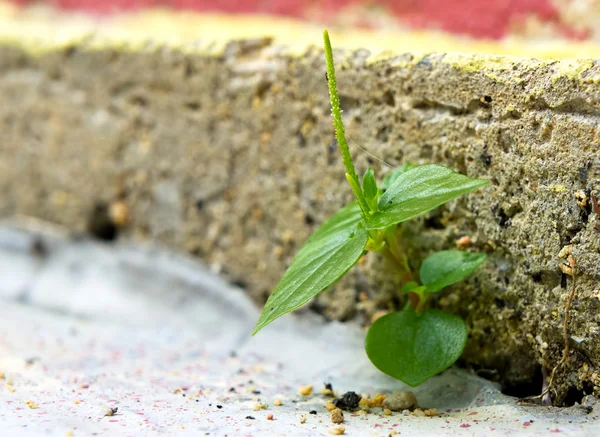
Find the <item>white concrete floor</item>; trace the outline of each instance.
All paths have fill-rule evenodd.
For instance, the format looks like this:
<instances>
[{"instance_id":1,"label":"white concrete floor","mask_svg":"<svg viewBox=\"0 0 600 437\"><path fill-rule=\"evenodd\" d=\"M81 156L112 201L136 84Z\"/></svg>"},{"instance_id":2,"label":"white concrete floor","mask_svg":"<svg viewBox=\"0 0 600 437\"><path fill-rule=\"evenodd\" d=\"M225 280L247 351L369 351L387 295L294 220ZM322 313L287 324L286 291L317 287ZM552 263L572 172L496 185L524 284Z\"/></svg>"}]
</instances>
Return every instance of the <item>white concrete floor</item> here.
<instances>
[{"instance_id":1,"label":"white concrete floor","mask_svg":"<svg viewBox=\"0 0 600 437\"><path fill-rule=\"evenodd\" d=\"M6 224L0 227L0 376L0 422L1 436L121 436L203 435L220 436L326 436L333 425L323 404L330 399L318 392L329 381L338 393L352 390L366 395L407 388L376 371L369 363L362 348L363 331L351 324L325 323L315 315L285 316L254 338L249 335L259 312L240 290L232 288L192 260L152 246L141 247L126 243L108 245L69 237L50 228L29 226L27 231ZM427 435L562 435L571 436L600 434L599 407L562 409L520 405L512 398L502 395L494 385L465 371L450 370L414 390L421 407L436 408L443 414L437 417L418 417L396 413L387 417L376 407L365 415L345 413L345 436ZM298 386L310 383L316 388L311 396L299 396ZM104 416L108 407L119 408L115 416ZM256 403L267 403L267 409L254 411ZM277 398L282 401L281 407L272 405Z\"/></svg>"}]
</instances>

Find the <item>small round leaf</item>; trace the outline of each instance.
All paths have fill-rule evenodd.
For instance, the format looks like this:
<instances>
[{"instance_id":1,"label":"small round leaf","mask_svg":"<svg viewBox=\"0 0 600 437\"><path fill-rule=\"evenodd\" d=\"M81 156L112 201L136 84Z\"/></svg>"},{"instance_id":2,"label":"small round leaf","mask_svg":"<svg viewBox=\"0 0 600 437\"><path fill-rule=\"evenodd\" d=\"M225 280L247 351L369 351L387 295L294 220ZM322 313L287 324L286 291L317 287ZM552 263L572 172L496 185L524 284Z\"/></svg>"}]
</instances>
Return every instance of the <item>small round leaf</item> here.
<instances>
[{"instance_id":1,"label":"small round leaf","mask_svg":"<svg viewBox=\"0 0 600 437\"><path fill-rule=\"evenodd\" d=\"M418 385L449 367L460 357L467 339L467 331L465 323L459 316L453 315L437 309L430 309L418 315L411 307L403 311L391 313L376 320L367 333L365 344L366 353L373 364L381 371L413 387Z\"/></svg>"}]
</instances>

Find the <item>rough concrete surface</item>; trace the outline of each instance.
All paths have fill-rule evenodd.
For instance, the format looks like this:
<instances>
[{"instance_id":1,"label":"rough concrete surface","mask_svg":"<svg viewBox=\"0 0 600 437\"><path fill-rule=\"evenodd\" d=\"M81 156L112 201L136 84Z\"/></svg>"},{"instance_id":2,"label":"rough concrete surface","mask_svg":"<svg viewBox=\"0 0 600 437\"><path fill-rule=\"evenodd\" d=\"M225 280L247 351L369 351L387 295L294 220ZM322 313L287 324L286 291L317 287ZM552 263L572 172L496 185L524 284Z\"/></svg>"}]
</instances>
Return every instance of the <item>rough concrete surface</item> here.
<instances>
[{"instance_id":1,"label":"rough concrete surface","mask_svg":"<svg viewBox=\"0 0 600 437\"><path fill-rule=\"evenodd\" d=\"M229 41L224 30L216 44L185 34L186 43L169 36L136 33L135 44L127 45L127 31L105 40L86 28L65 34L50 31L16 41L8 26L0 36L0 217L37 216L77 232L90 228L100 235L109 235L96 225L109 210L117 224L127 223L119 233L140 240L155 240L195 255L262 303L297 250L315 227L351 198L333 139L322 52L314 47L290 51L272 38ZM598 131L600 64L592 60L562 60L459 53L403 54L401 47L396 54L362 50L337 51L338 80L349 137L369 152L353 147L358 170L373 166L380 178L389 170L379 159L394 167L404 163L441 163L473 177L491 178L493 184L401 227L412 267L434 250L454 247L457 239L468 234L473 242L470 249L489 253L489 260L473 277L443 294L438 306L464 316L471 333L461 362L502 383L509 392L523 396L542 392L542 374L549 374L562 357L564 310L572 279L560 269L567 262L564 247L572 244L577 288L569 319L570 355L557 372L551 395L556 404L571 404L600 389L598 328L600 321L600 209L594 206L600 175L600 135ZM385 263L371 254L329 293L322 295L309 307L331 319L368 321L377 312L398 306L398 279L385 274Z\"/></svg>"},{"instance_id":2,"label":"rough concrete surface","mask_svg":"<svg viewBox=\"0 0 600 437\"><path fill-rule=\"evenodd\" d=\"M83 238L72 238L47 226L25 229L3 224L0 228L0 299L3 313L0 323L0 418L3 436L156 436L160 435L205 436L327 436L334 425L324 404L334 398L321 393L324 381L331 384L338 397L348 389L369 396L408 388L378 372L369 362L363 350L361 328L355 323L327 323L318 315L278 319L275 328L253 338L248 335L259 311L242 291L230 286L193 260L152 245L137 245L129 241L110 246ZM599 431L599 405L589 396L583 404L566 409L519 404L517 399L501 394L497 385L463 370L452 369L413 390L421 409L437 408L439 416L423 417L422 411L385 413L378 406L344 414L345 435L475 436L483 433L498 436L522 435L541 436L556 433L567 437L593 435ZM313 384L312 394L299 395L299 387Z\"/></svg>"}]
</instances>

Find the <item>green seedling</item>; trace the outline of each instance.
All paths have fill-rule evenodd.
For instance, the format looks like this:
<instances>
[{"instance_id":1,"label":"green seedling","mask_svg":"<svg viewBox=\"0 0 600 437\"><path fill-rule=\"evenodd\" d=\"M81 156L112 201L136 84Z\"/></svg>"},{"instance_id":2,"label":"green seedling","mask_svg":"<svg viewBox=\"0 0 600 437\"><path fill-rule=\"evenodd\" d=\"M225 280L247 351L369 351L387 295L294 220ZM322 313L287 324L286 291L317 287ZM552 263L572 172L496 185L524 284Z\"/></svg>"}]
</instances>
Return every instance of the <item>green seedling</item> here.
<instances>
[{"instance_id":1,"label":"green seedling","mask_svg":"<svg viewBox=\"0 0 600 437\"><path fill-rule=\"evenodd\" d=\"M402 290L406 298L406 305L403 311L391 313L376 320L368 331L365 344L367 355L376 367L382 371L412 386L418 385L452 365L462 353L467 337L465 322L458 316L426 307L429 297L443 288L465 278L484 262L486 255L453 250L438 252L423 261L420 270L420 284L414 281L405 256L400 248L396 230L398 224L427 212L449 201L486 185L490 181L471 178L439 165L416 166L407 164L391 172L378 187L373 169L368 169L360 181L355 169L346 140L338 93L331 44L326 30L324 38L327 75L335 133L346 171L346 178L356 199L340 210L318 228L296 255L291 265L268 299L253 331L253 335L277 318L302 306L339 279L368 251L381 252L398 271L405 283Z\"/></svg>"}]
</instances>

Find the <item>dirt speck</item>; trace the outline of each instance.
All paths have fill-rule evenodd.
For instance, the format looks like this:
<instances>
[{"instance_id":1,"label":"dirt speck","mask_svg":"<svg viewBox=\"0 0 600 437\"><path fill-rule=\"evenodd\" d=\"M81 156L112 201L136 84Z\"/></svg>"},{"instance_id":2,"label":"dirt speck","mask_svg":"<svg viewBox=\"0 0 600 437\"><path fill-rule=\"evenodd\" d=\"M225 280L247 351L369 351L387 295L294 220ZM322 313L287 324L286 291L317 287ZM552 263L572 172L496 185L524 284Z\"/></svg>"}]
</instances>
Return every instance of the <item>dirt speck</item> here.
<instances>
[{"instance_id":1,"label":"dirt speck","mask_svg":"<svg viewBox=\"0 0 600 437\"><path fill-rule=\"evenodd\" d=\"M321 391L321 394L327 396L331 396L331 397L335 396L332 386L330 383L325 383L324 387Z\"/></svg>"},{"instance_id":2,"label":"dirt speck","mask_svg":"<svg viewBox=\"0 0 600 437\"><path fill-rule=\"evenodd\" d=\"M29 409L37 409L39 407L38 404L31 400L27 400L23 403L25 403Z\"/></svg>"},{"instance_id":3,"label":"dirt speck","mask_svg":"<svg viewBox=\"0 0 600 437\"><path fill-rule=\"evenodd\" d=\"M279 399L277 399L273 401L273 405L275 406L279 406L283 405L283 402Z\"/></svg>"},{"instance_id":4,"label":"dirt speck","mask_svg":"<svg viewBox=\"0 0 600 437\"><path fill-rule=\"evenodd\" d=\"M301 386L298 391L299 394L303 396L309 396L311 393L312 395L313 387L312 385L304 385L306 386Z\"/></svg>"},{"instance_id":5,"label":"dirt speck","mask_svg":"<svg viewBox=\"0 0 600 437\"><path fill-rule=\"evenodd\" d=\"M426 414L422 409L418 408L414 410L413 414L417 417L426 417Z\"/></svg>"},{"instance_id":6,"label":"dirt speck","mask_svg":"<svg viewBox=\"0 0 600 437\"><path fill-rule=\"evenodd\" d=\"M268 405L264 403L260 403L258 402L254 404L253 409L255 411L266 410L268 407Z\"/></svg>"},{"instance_id":7,"label":"dirt speck","mask_svg":"<svg viewBox=\"0 0 600 437\"><path fill-rule=\"evenodd\" d=\"M435 408L431 408L433 409L425 409L424 412L426 416L431 417L438 416L439 414L438 410Z\"/></svg>"},{"instance_id":8,"label":"dirt speck","mask_svg":"<svg viewBox=\"0 0 600 437\"><path fill-rule=\"evenodd\" d=\"M385 400L387 396L382 393L378 393L369 399L369 406L372 407L382 407L383 403Z\"/></svg>"},{"instance_id":9,"label":"dirt speck","mask_svg":"<svg viewBox=\"0 0 600 437\"><path fill-rule=\"evenodd\" d=\"M462 236L464 237L460 237L456 242L456 245L458 249L465 249L471 246L472 242L472 240L470 236Z\"/></svg>"},{"instance_id":10,"label":"dirt speck","mask_svg":"<svg viewBox=\"0 0 600 437\"><path fill-rule=\"evenodd\" d=\"M362 396L352 391L350 391L345 393L342 397L334 401L334 405L338 408L348 411L353 411L357 409L359 405Z\"/></svg>"},{"instance_id":11,"label":"dirt speck","mask_svg":"<svg viewBox=\"0 0 600 437\"><path fill-rule=\"evenodd\" d=\"M335 408L335 409L331 411L331 419L332 423L337 424L344 422L344 418L342 410L338 408Z\"/></svg>"},{"instance_id":12,"label":"dirt speck","mask_svg":"<svg viewBox=\"0 0 600 437\"><path fill-rule=\"evenodd\" d=\"M345 432L345 427L338 425L333 427L328 430L329 434L336 435L343 435Z\"/></svg>"},{"instance_id":13,"label":"dirt speck","mask_svg":"<svg viewBox=\"0 0 600 437\"><path fill-rule=\"evenodd\" d=\"M118 407L115 407L106 406L102 407L102 415L106 417L108 416L109 417L114 416L118 411Z\"/></svg>"}]
</instances>

